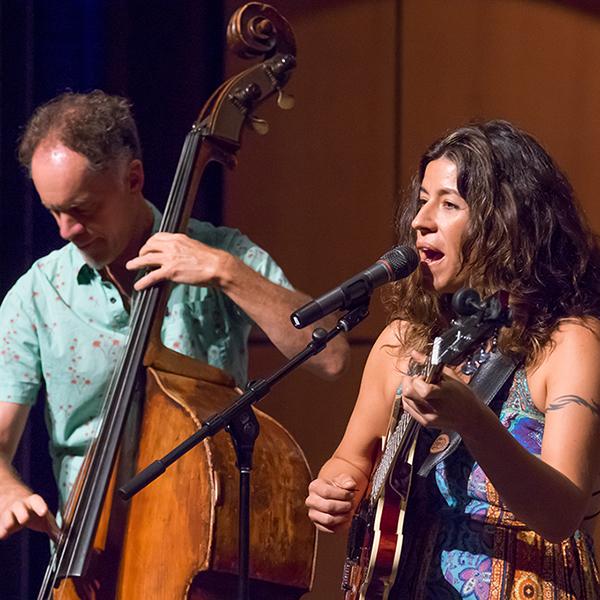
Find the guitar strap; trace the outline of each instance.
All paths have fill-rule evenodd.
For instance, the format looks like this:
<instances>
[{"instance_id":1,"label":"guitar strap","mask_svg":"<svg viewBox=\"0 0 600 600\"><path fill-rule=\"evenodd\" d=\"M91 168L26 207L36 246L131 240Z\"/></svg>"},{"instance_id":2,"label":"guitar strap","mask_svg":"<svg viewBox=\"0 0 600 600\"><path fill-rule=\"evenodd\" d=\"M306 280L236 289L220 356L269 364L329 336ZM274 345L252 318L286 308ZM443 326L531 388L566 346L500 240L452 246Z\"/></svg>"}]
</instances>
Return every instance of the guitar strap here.
<instances>
[{"instance_id":1,"label":"guitar strap","mask_svg":"<svg viewBox=\"0 0 600 600\"><path fill-rule=\"evenodd\" d=\"M469 385L484 404L489 405L517 368L519 362L504 355L498 351L493 353L487 361L483 363L471 380ZM450 456L458 447L462 438L457 432L442 432L434 441L428 454L418 472L419 476L426 477L436 465Z\"/></svg>"}]
</instances>

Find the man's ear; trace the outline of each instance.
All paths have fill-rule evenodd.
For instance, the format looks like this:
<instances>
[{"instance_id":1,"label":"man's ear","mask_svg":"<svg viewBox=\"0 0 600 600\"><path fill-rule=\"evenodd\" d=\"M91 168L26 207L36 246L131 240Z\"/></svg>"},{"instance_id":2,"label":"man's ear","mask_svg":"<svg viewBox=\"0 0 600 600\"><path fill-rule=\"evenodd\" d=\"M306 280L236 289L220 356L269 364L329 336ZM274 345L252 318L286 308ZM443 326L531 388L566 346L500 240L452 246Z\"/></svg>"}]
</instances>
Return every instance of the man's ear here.
<instances>
[{"instance_id":1,"label":"man's ear","mask_svg":"<svg viewBox=\"0 0 600 600\"><path fill-rule=\"evenodd\" d=\"M135 159L130 162L128 167L127 178L130 193L141 193L143 188L144 180L144 174L143 165L140 159Z\"/></svg>"}]
</instances>

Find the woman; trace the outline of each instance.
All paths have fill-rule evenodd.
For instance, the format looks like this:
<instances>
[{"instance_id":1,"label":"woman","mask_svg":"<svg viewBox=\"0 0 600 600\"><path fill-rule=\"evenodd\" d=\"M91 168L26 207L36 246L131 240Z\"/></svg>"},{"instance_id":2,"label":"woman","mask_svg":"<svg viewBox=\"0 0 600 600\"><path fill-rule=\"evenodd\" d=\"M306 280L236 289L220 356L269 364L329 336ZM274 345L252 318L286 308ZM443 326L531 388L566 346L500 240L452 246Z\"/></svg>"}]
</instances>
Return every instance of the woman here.
<instances>
[{"instance_id":1,"label":"woman","mask_svg":"<svg viewBox=\"0 0 600 600\"><path fill-rule=\"evenodd\" d=\"M472 598L477 600L515 598L600 598L600 581L594 557L591 533L600 504L600 339L600 260L595 241L578 213L569 184L537 141L505 121L497 121L460 128L432 145L424 155L408 203L400 207L397 220L399 243L416 245L421 261L416 274L392 286L390 323L377 340L368 359L356 405L340 445L309 487L308 514L319 530L331 532L346 528L367 486L381 436L385 435L397 390L402 389L402 407L423 427L419 445L430 444L429 429L457 431L464 441L456 452L436 466L425 482L417 480L418 499L410 500L401 570L390 598ZM499 332L498 349L519 363L505 394L486 407L475 395L461 370L446 368L439 385L427 384L422 376L410 376L411 366L422 362L431 339L450 325L450 295L463 287L473 287L484 297L503 289L509 291L513 325Z\"/></svg>"}]
</instances>

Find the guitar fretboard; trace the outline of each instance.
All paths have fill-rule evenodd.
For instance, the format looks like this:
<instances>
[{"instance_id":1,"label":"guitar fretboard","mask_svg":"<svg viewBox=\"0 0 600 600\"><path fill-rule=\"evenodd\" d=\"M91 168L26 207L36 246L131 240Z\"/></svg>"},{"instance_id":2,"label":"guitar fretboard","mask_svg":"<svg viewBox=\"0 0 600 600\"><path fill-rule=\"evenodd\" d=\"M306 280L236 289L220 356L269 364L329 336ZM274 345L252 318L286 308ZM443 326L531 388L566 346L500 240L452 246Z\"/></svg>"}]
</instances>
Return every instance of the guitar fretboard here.
<instances>
[{"instance_id":1,"label":"guitar fretboard","mask_svg":"<svg viewBox=\"0 0 600 600\"><path fill-rule=\"evenodd\" d=\"M400 448L404 445L403 453L410 445L418 428L417 424L408 413L402 412L392 433L387 436L386 443L383 454L380 461L374 471L371 480L371 491L369 495L369 501L372 505L377 502L383 489L384 485L390 474L396 462ZM411 362L409 366L409 375L423 374L428 382L438 373L438 369L432 365L430 356L423 365ZM439 346L434 345L434 353L439 353Z\"/></svg>"},{"instance_id":2,"label":"guitar fretboard","mask_svg":"<svg viewBox=\"0 0 600 600\"><path fill-rule=\"evenodd\" d=\"M417 424L408 413L403 411L392 433L387 439L383 454L379 463L376 468L372 477L372 485L369 500L372 504L377 502L383 489L385 483L398 457L398 453L401 446L408 447L417 430Z\"/></svg>"}]
</instances>

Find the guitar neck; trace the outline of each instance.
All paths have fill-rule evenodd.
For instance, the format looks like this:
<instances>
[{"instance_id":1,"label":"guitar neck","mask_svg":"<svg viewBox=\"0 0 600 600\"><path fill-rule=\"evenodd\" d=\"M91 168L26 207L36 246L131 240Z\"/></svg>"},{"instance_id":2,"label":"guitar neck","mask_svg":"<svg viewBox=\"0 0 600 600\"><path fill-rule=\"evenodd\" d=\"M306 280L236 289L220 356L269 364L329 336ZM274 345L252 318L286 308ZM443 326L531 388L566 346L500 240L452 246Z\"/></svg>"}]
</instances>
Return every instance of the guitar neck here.
<instances>
[{"instance_id":1,"label":"guitar neck","mask_svg":"<svg viewBox=\"0 0 600 600\"><path fill-rule=\"evenodd\" d=\"M398 460L403 460L407 455L418 431L419 425L407 412L403 412L400 417L396 426L386 442L384 451L371 479L371 487L369 495L369 501L374 504L379 498L390 473Z\"/></svg>"},{"instance_id":2,"label":"guitar neck","mask_svg":"<svg viewBox=\"0 0 600 600\"><path fill-rule=\"evenodd\" d=\"M439 382L442 372L443 364L439 364L437 365L428 365L424 377L424 379L426 382L431 384Z\"/></svg>"},{"instance_id":3,"label":"guitar neck","mask_svg":"<svg viewBox=\"0 0 600 600\"><path fill-rule=\"evenodd\" d=\"M369 497L370 502L376 502L380 496L386 481L394 466L398 460L405 460L407 456L420 426L407 412L403 411L391 433L387 437L384 452L372 476ZM427 383L436 383L440 379L444 363L435 364L430 357L420 369Z\"/></svg>"}]
</instances>

